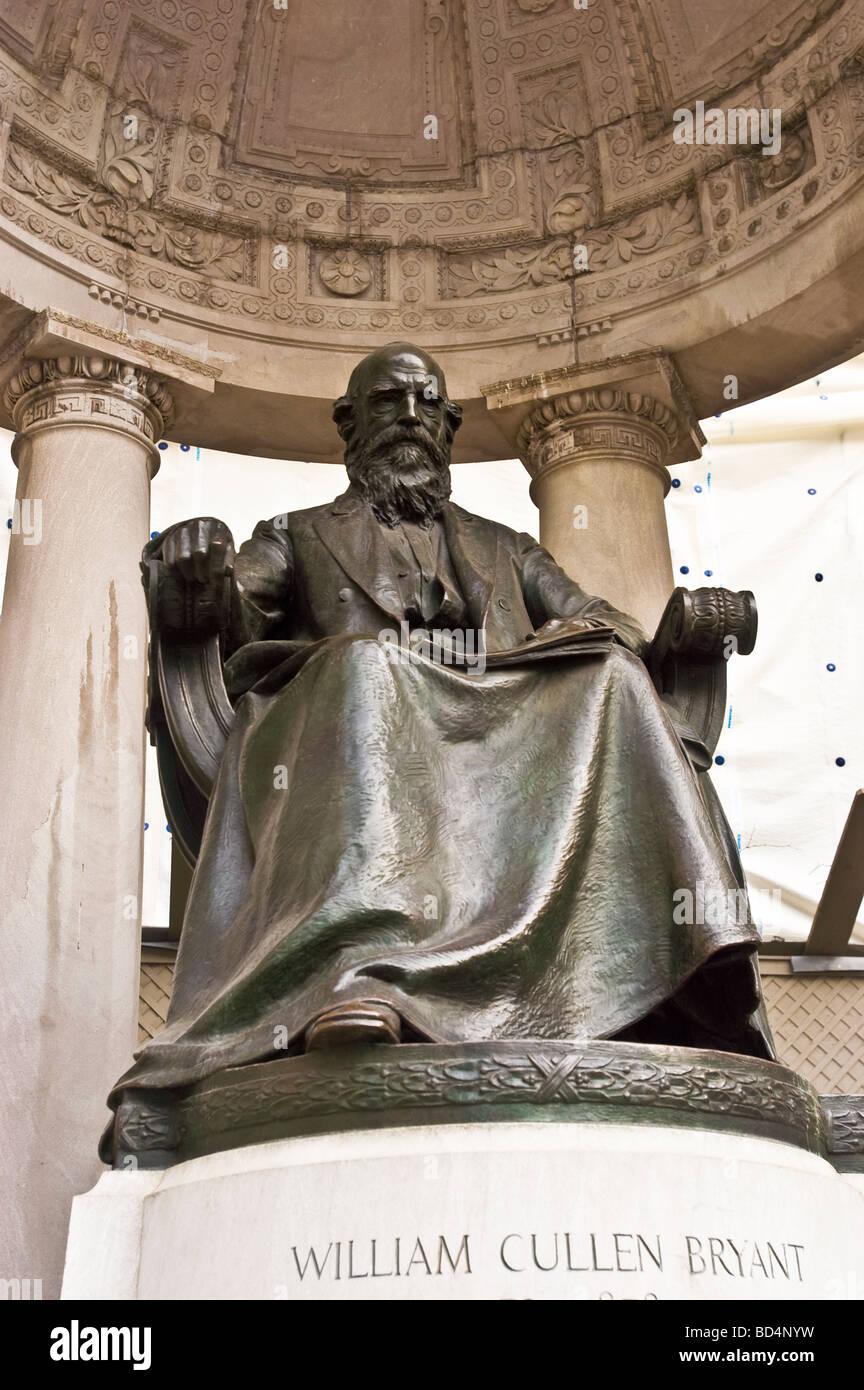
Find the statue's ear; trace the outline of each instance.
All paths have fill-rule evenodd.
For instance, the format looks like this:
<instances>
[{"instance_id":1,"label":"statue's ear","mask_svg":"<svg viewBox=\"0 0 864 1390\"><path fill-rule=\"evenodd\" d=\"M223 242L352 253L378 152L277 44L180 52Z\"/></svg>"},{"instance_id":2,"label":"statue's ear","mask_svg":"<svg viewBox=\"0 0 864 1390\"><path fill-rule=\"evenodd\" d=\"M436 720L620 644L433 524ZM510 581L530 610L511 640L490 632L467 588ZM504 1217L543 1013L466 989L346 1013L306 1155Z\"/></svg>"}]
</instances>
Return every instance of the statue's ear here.
<instances>
[{"instance_id":1,"label":"statue's ear","mask_svg":"<svg viewBox=\"0 0 864 1390\"><path fill-rule=\"evenodd\" d=\"M446 409L451 435L452 436L460 426L462 422L463 414L462 408L458 403L447 401Z\"/></svg>"},{"instance_id":2,"label":"statue's ear","mask_svg":"<svg viewBox=\"0 0 864 1390\"><path fill-rule=\"evenodd\" d=\"M340 436L344 442L349 443L354 430L355 412L353 399L347 395L338 399L333 406L332 416Z\"/></svg>"}]
</instances>

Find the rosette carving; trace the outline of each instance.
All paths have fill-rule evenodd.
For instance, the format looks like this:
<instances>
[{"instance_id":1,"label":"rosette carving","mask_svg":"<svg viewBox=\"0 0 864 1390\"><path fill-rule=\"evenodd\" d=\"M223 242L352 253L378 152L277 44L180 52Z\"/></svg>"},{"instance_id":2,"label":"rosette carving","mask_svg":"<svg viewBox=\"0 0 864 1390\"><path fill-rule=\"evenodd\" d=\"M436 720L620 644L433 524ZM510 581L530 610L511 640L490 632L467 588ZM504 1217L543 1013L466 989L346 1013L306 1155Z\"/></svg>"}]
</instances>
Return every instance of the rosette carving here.
<instances>
[{"instance_id":1,"label":"rosette carving","mask_svg":"<svg viewBox=\"0 0 864 1390\"><path fill-rule=\"evenodd\" d=\"M332 251L321 260L318 270L319 276L325 287L333 293L342 296L354 296L363 293L373 283L373 271L369 258L353 248L344 248Z\"/></svg>"}]
</instances>

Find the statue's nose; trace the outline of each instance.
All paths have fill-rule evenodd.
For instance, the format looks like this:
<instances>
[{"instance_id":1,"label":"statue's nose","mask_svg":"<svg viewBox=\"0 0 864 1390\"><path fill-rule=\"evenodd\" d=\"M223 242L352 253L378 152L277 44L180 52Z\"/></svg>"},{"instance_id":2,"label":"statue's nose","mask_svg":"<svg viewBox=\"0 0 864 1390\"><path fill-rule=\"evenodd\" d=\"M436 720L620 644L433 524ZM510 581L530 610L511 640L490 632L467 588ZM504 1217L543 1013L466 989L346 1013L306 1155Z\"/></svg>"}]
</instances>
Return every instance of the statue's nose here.
<instances>
[{"instance_id":1,"label":"statue's nose","mask_svg":"<svg viewBox=\"0 0 864 1390\"><path fill-rule=\"evenodd\" d=\"M402 399L399 417L400 423L418 423L419 419L415 394L412 392L406 392Z\"/></svg>"}]
</instances>

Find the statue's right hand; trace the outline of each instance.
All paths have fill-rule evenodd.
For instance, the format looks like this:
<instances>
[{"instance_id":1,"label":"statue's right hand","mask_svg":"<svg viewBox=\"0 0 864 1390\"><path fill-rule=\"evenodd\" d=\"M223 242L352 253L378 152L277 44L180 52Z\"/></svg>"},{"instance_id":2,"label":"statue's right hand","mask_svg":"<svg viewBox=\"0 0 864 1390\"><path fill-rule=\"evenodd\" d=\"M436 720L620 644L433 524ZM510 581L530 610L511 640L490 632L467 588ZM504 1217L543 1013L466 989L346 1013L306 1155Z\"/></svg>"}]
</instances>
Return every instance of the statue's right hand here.
<instances>
[{"instance_id":1,"label":"statue's right hand","mask_svg":"<svg viewBox=\"0 0 864 1390\"><path fill-rule=\"evenodd\" d=\"M204 517L184 522L173 528L165 537L158 553L159 565L156 572L156 607L150 611L161 626L171 629L204 632L222 631L228 626L230 610L230 578L233 572L235 555L232 534L223 521Z\"/></svg>"}]
</instances>

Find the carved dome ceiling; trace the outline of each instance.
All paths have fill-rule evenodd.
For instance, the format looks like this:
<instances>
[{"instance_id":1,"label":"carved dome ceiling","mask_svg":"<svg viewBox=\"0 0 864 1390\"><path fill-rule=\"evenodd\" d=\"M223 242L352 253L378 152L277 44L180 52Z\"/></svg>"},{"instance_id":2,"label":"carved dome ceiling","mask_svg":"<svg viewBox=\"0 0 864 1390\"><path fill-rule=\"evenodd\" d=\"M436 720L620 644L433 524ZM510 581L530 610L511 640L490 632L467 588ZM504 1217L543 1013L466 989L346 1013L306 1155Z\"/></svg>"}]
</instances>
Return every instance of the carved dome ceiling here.
<instances>
[{"instance_id":1,"label":"carved dome ceiling","mask_svg":"<svg viewBox=\"0 0 864 1390\"><path fill-rule=\"evenodd\" d=\"M171 435L217 446L313 458L339 456L328 410L358 355L380 342L414 337L442 357L451 393L467 401L462 457L499 457L513 452L485 404L483 386L656 349L670 354L699 415L721 408L723 374L738 371L743 401L777 388L857 349L864 324L864 2L848 0L589 0L584 10L569 0L283 0L15 0L4 0L0 17L0 212L7 363L43 309L42 352L58 340L130 344L189 384ZM782 151L766 158L756 147L675 144L672 112L696 102L782 110ZM585 246L589 269L573 269L574 246Z\"/></svg>"}]
</instances>

